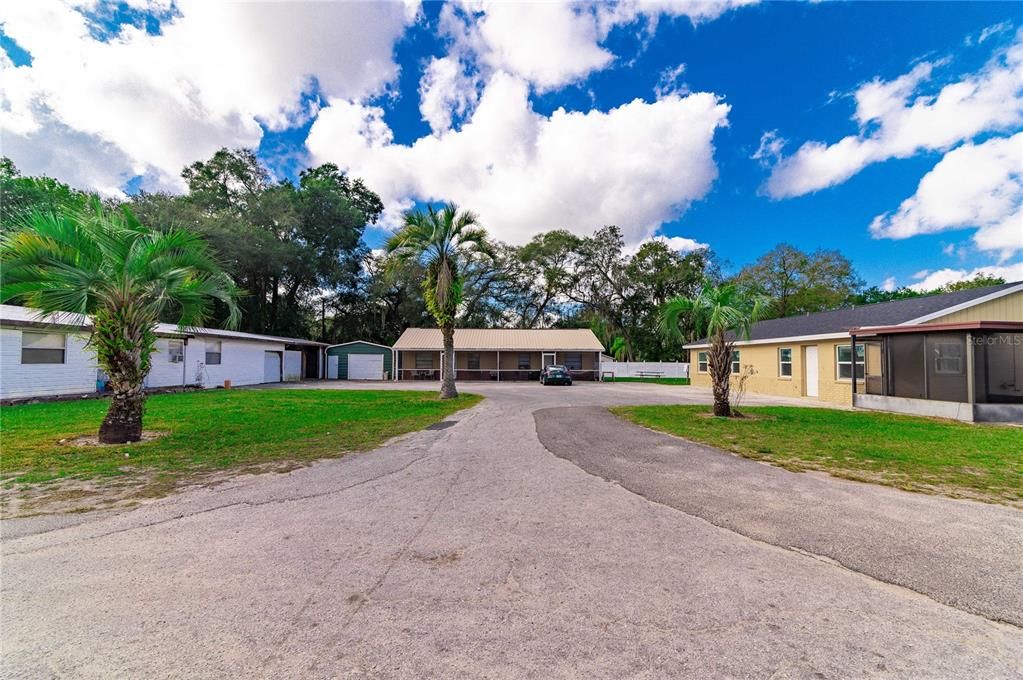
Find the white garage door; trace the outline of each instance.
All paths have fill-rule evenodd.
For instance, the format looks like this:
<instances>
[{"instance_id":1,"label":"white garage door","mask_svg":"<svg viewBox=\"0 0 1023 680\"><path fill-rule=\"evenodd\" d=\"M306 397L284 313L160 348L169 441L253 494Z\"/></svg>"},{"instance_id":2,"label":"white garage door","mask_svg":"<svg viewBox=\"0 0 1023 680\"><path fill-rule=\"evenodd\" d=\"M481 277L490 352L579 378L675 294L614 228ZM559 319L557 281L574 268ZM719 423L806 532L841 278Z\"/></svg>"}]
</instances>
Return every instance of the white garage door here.
<instances>
[{"instance_id":1,"label":"white garage door","mask_svg":"<svg viewBox=\"0 0 1023 680\"><path fill-rule=\"evenodd\" d=\"M383 380L383 355L378 354L374 355L348 354L348 380Z\"/></svg>"},{"instance_id":2,"label":"white garage door","mask_svg":"<svg viewBox=\"0 0 1023 680\"><path fill-rule=\"evenodd\" d=\"M281 362L280 353L267 350L264 354L264 374L263 383L272 383L281 382Z\"/></svg>"}]
</instances>

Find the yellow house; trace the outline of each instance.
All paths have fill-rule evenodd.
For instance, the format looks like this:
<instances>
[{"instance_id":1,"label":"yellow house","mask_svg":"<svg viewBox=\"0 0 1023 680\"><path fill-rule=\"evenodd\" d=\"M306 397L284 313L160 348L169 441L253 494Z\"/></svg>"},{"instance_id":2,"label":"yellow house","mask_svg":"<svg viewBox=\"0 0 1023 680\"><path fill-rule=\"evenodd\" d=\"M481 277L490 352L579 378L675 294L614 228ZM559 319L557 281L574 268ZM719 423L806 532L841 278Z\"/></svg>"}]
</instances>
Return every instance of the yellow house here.
<instances>
[{"instance_id":1,"label":"yellow house","mask_svg":"<svg viewBox=\"0 0 1023 680\"><path fill-rule=\"evenodd\" d=\"M764 321L753 325L749 339L734 342L732 378L747 373L746 390L751 393L804 398L861 407L959 418L965 420L1023 420L1023 282ZM711 386L706 340L687 345L691 359L691 377L693 385Z\"/></svg>"}]
</instances>

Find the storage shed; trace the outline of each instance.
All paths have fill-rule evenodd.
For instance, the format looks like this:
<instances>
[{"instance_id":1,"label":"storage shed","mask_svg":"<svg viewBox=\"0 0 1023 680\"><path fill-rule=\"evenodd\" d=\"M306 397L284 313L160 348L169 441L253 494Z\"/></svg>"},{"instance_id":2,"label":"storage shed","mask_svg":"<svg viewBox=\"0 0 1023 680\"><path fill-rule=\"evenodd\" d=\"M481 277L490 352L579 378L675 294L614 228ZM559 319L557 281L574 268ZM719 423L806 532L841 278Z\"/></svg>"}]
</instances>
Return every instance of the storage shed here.
<instances>
[{"instance_id":1,"label":"storage shed","mask_svg":"<svg viewBox=\"0 0 1023 680\"><path fill-rule=\"evenodd\" d=\"M332 362L331 356L337 358L336 378L344 380L386 380L392 375L392 349L387 346L365 341L358 340L331 346L327 348L328 363L328 376L333 377Z\"/></svg>"}]
</instances>

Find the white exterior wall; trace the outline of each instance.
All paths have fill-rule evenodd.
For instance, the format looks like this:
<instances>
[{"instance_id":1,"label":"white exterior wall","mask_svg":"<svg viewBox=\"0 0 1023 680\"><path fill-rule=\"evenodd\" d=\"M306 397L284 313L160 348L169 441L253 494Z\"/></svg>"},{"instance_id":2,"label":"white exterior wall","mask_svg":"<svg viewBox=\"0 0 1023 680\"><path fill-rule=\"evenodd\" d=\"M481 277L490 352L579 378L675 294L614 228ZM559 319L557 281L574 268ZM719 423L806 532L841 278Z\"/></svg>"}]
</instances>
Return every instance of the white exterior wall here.
<instances>
[{"instance_id":1,"label":"white exterior wall","mask_svg":"<svg viewBox=\"0 0 1023 680\"><path fill-rule=\"evenodd\" d=\"M156 349L151 358L151 369L145 381L146 387L152 388L178 386L193 383L195 375L195 369L188 370L188 351L191 347L185 346L185 363L170 363L168 350L169 338L158 338L156 342Z\"/></svg>"},{"instance_id":2,"label":"white exterior wall","mask_svg":"<svg viewBox=\"0 0 1023 680\"><path fill-rule=\"evenodd\" d=\"M22 329L12 328L0 328L0 399L13 399L38 396L91 393L96 391L97 369L93 354L86 348L87 338L67 332L65 343L65 364L21 364Z\"/></svg>"},{"instance_id":3,"label":"white exterior wall","mask_svg":"<svg viewBox=\"0 0 1023 680\"><path fill-rule=\"evenodd\" d=\"M269 351L284 352L285 343L221 338L222 360L220 365L205 365L205 337L190 337L184 347L184 363L171 363L168 359L168 338L158 338L150 372L145 381L147 387L154 388L198 384L210 388L222 386L227 378L236 386L259 384L264 380L264 352ZM86 348L87 338L70 332L66 336L65 364L21 364L21 328L0 328L0 399L16 399L43 396L95 393L98 372L94 354ZM301 352L287 352L297 358L301 367Z\"/></svg>"},{"instance_id":4,"label":"white exterior wall","mask_svg":"<svg viewBox=\"0 0 1023 680\"><path fill-rule=\"evenodd\" d=\"M285 343L216 338L222 342L222 356L220 365L205 365L205 339L201 336L197 338L191 338L186 348L186 363L189 367L190 382L194 383L196 374L201 371L203 386L208 388L222 386L225 380L231 380L233 386L260 384L264 378L264 352L269 351L284 352Z\"/></svg>"}]
</instances>

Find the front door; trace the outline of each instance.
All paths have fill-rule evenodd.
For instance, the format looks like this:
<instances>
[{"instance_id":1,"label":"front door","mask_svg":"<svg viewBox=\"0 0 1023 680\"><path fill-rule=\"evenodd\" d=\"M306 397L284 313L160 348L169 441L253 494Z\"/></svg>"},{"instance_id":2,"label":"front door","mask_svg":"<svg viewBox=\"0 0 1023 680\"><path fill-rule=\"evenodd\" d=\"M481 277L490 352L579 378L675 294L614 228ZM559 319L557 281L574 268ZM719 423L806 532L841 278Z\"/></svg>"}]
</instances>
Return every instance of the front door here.
<instances>
[{"instance_id":1,"label":"front door","mask_svg":"<svg viewBox=\"0 0 1023 680\"><path fill-rule=\"evenodd\" d=\"M542 353L542 368L545 368L556 363L556 353Z\"/></svg>"},{"instance_id":2,"label":"front door","mask_svg":"<svg viewBox=\"0 0 1023 680\"><path fill-rule=\"evenodd\" d=\"M811 397L819 397L819 375L818 350L817 346L807 346L805 349L805 361L806 367L805 371L806 381L806 396Z\"/></svg>"}]
</instances>

